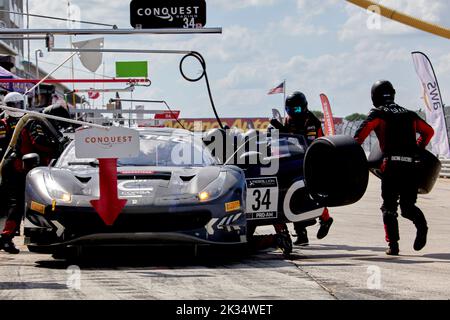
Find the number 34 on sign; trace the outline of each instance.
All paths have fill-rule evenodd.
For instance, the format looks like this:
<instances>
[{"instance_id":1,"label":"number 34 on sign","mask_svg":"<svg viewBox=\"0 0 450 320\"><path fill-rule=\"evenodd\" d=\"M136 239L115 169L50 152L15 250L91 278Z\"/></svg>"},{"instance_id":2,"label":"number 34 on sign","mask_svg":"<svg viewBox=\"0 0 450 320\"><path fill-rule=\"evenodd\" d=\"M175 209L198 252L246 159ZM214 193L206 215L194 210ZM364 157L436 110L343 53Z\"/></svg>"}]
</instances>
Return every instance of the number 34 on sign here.
<instances>
[{"instance_id":1,"label":"number 34 on sign","mask_svg":"<svg viewBox=\"0 0 450 320\"><path fill-rule=\"evenodd\" d=\"M251 220L262 219L268 219L277 218L279 190L277 178L259 178L247 179L247 195L246 204L247 219Z\"/></svg>"}]
</instances>

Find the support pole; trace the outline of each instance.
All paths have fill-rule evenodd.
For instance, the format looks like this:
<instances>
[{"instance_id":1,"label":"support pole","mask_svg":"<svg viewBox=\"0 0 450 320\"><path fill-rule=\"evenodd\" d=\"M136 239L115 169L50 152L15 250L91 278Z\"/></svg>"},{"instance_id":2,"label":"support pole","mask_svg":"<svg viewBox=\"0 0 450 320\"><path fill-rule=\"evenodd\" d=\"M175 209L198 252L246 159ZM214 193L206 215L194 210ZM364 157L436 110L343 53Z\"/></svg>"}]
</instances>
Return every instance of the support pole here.
<instances>
[{"instance_id":1,"label":"support pole","mask_svg":"<svg viewBox=\"0 0 450 320\"><path fill-rule=\"evenodd\" d=\"M139 35L158 34L162 35L175 34L222 34L222 28L202 28L194 29L196 28L176 29L171 28L161 29L35 29L5 28L0 30L0 34L7 35L130 35L134 34Z\"/></svg>"},{"instance_id":2,"label":"support pole","mask_svg":"<svg viewBox=\"0 0 450 320\"><path fill-rule=\"evenodd\" d=\"M65 122L78 125L108 130L108 127L106 127L86 122L69 119L45 114L33 111L22 110L19 112L26 114L37 116L48 119L56 120L58 121ZM16 112L17 112L17 108L13 108L2 105L0 105L0 109Z\"/></svg>"},{"instance_id":3,"label":"support pole","mask_svg":"<svg viewBox=\"0 0 450 320\"><path fill-rule=\"evenodd\" d=\"M134 84L143 83L147 83L150 81L147 79L104 79L106 80L100 79L50 79L0 79L0 83L36 83L42 81L42 83L52 84L57 83L127 83Z\"/></svg>"},{"instance_id":4,"label":"support pole","mask_svg":"<svg viewBox=\"0 0 450 320\"><path fill-rule=\"evenodd\" d=\"M27 94L28 94L36 89L41 84L46 80L55 72L58 70L68 61L76 54L76 52L72 54L67 58L67 59L55 68L48 74L35 85L31 88L26 91L23 96L24 96L24 100L26 101L26 98Z\"/></svg>"},{"instance_id":5,"label":"support pole","mask_svg":"<svg viewBox=\"0 0 450 320\"><path fill-rule=\"evenodd\" d=\"M44 82L46 82L47 79L58 70L68 61L76 54L76 52L71 55L59 65L55 68L48 74L42 79L34 86L25 92L25 96L26 95L32 91L37 87ZM18 79L16 80L20 80L22 79ZM13 80L15 80L14 78Z\"/></svg>"}]
</instances>

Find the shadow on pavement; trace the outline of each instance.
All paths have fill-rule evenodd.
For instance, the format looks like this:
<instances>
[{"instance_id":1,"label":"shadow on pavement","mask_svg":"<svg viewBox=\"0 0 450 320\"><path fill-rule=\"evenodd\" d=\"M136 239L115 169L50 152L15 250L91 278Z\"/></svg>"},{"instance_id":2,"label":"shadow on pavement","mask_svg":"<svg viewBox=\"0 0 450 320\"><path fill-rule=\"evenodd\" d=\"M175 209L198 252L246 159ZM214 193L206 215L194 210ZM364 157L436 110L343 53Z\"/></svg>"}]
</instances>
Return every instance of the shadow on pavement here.
<instances>
[{"instance_id":1,"label":"shadow on pavement","mask_svg":"<svg viewBox=\"0 0 450 320\"><path fill-rule=\"evenodd\" d=\"M376 256L364 254L363 255L351 254L341 254L311 255L307 255L308 251L324 251L328 250L333 251L344 251L348 252L357 251L365 251L384 252L386 249L382 247L353 246L343 245L334 245L322 244L320 245L314 245L306 247L301 247L300 250L305 252L304 253L303 259L307 260L310 259L325 259L348 258L354 258L365 261L383 262L401 264L420 264L438 262L444 262L442 261L418 260L418 258L425 258L439 260L450 261L450 253L425 254L421 256L413 255L401 255L397 257L392 257L384 255L380 256Z\"/></svg>"},{"instance_id":2,"label":"shadow on pavement","mask_svg":"<svg viewBox=\"0 0 450 320\"><path fill-rule=\"evenodd\" d=\"M373 257L373 255L369 254L347 254L343 253L341 254L337 253L335 254L320 254L314 255L316 254L306 255L302 256L302 259L306 262L309 260L329 260L333 259L352 258L356 258Z\"/></svg>"},{"instance_id":3,"label":"shadow on pavement","mask_svg":"<svg viewBox=\"0 0 450 320\"><path fill-rule=\"evenodd\" d=\"M303 263L299 265L302 267L346 267L357 266L357 264L343 263Z\"/></svg>"},{"instance_id":4,"label":"shadow on pavement","mask_svg":"<svg viewBox=\"0 0 450 320\"><path fill-rule=\"evenodd\" d=\"M193 248L189 247L153 247L149 248L143 247L119 248L107 247L109 248L85 248L81 256L75 257L57 257L46 260L36 260L36 267L40 268L57 269L65 269L71 265L76 265L83 269L97 269L108 270L120 268L130 269L147 267L188 268L204 267L213 268L220 268L239 265L239 267L264 268L270 268L276 266L286 266L290 265L289 261L285 261L282 253L262 253L255 253L253 254L243 249L231 251L226 249L200 248L195 253ZM274 262L269 264L252 263L255 261L268 260ZM149 273L148 276L153 276L153 273Z\"/></svg>"},{"instance_id":5,"label":"shadow on pavement","mask_svg":"<svg viewBox=\"0 0 450 320\"><path fill-rule=\"evenodd\" d=\"M383 252L387 249L386 248L380 247L360 246L338 245L321 244L319 245L313 245L305 247L299 247L301 251L302 250L333 250L352 251L368 251Z\"/></svg>"},{"instance_id":6,"label":"shadow on pavement","mask_svg":"<svg viewBox=\"0 0 450 320\"><path fill-rule=\"evenodd\" d=\"M17 290L38 289L60 290L67 290L67 286L56 283L26 282L0 282L0 290Z\"/></svg>"},{"instance_id":7,"label":"shadow on pavement","mask_svg":"<svg viewBox=\"0 0 450 320\"><path fill-rule=\"evenodd\" d=\"M413 260L409 258L413 256L399 256L395 257L391 256L387 256L383 257L379 257L367 258L359 259L363 261L377 262L381 262L397 264L403 264L407 265L412 264L428 264L433 263L436 261L423 260L419 260L415 259ZM416 255L415 258L417 258Z\"/></svg>"},{"instance_id":8,"label":"shadow on pavement","mask_svg":"<svg viewBox=\"0 0 450 320\"><path fill-rule=\"evenodd\" d=\"M135 274L142 277L151 278L161 278L161 277L170 279L171 278L210 278L210 277L214 278L216 276L212 275L200 274L196 273L192 274L169 274L166 272L146 271L132 271L128 273L130 273Z\"/></svg>"},{"instance_id":9,"label":"shadow on pavement","mask_svg":"<svg viewBox=\"0 0 450 320\"><path fill-rule=\"evenodd\" d=\"M425 258L429 258L439 260L446 260L450 261L450 253L436 253L434 254L426 254L422 256Z\"/></svg>"},{"instance_id":10,"label":"shadow on pavement","mask_svg":"<svg viewBox=\"0 0 450 320\"><path fill-rule=\"evenodd\" d=\"M324 260L354 258L374 257L374 254L368 253L367 252L358 254L356 251L366 251L383 252L385 249L378 247L360 247L344 245L336 245L323 244L319 245L312 245L305 247L295 247L295 251L301 253L300 258L306 262L309 260ZM337 264L338 266L341 264ZM335 251L337 252L330 252Z\"/></svg>"}]
</instances>

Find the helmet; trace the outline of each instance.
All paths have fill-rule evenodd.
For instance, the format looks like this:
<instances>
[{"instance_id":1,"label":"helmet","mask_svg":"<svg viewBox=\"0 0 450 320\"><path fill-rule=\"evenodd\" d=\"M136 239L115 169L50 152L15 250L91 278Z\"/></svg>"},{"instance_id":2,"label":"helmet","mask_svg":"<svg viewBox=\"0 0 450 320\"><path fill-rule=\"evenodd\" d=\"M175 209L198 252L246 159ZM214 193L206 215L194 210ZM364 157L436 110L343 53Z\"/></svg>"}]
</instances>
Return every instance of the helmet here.
<instances>
[{"instance_id":1,"label":"helmet","mask_svg":"<svg viewBox=\"0 0 450 320\"><path fill-rule=\"evenodd\" d=\"M10 92L5 96L4 100L4 104L9 107L18 109L23 110L24 108L24 100L23 96L19 93L15 92ZM23 113L18 112L8 111L7 109L6 114L11 117L19 117L23 116Z\"/></svg>"},{"instance_id":2,"label":"helmet","mask_svg":"<svg viewBox=\"0 0 450 320\"><path fill-rule=\"evenodd\" d=\"M60 104L55 104L47 107L43 110L43 114L50 115L62 118L70 119L70 114L67 108L64 106ZM65 128L69 126L69 122L59 121L51 119L50 122L57 128L61 127Z\"/></svg>"},{"instance_id":3,"label":"helmet","mask_svg":"<svg viewBox=\"0 0 450 320\"><path fill-rule=\"evenodd\" d=\"M301 92L295 91L297 92L292 93L286 100L285 106L287 114L291 117L296 117L306 113L308 110L308 102L305 95Z\"/></svg>"},{"instance_id":4,"label":"helmet","mask_svg":"<svg viewBox=\"0 0 450 320\"><path fill-rule=\"evenodd\" d=\"M375 107L379 107L385 105L385 104L394 102L396 92L391 82L384 80L380 80L375 83L372 87L371 92L372 100Z\"/></svg>"}]
</instances>

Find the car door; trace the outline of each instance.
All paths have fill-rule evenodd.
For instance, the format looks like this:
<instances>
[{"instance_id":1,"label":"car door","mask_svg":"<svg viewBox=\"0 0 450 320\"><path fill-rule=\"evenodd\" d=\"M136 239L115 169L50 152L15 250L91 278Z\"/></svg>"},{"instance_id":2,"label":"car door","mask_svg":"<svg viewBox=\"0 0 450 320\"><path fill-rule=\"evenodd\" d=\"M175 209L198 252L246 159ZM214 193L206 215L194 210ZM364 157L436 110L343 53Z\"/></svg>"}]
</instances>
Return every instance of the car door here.
<instances>
[{"instance_id":1,"label":"car door","mask_svg":"<svg viewBox=\"0 0 450 320\"><path fill-rule=\"evenodd\" d=\"M245 170L247 187L246 208L247 219L249 224L258 225L268 225L281 222L294 222L306 220L316 217L320 215L319 205L311 200L305 186L303 174L303 162L308 145L303 136L290 134L281 134L277 137L267 137L267 141L260 143L261 146L268 148L267 155L262 162L254 165L246 166ZM264 175L262 168L276 168L271 175Z\"/></svg>"}]
</instances>

